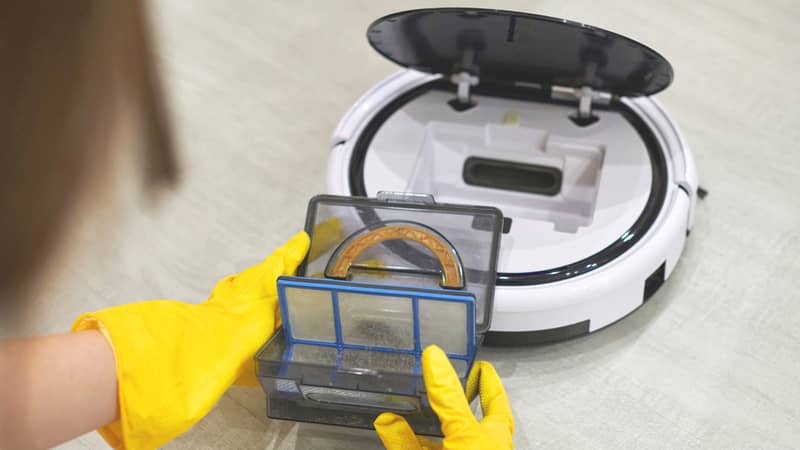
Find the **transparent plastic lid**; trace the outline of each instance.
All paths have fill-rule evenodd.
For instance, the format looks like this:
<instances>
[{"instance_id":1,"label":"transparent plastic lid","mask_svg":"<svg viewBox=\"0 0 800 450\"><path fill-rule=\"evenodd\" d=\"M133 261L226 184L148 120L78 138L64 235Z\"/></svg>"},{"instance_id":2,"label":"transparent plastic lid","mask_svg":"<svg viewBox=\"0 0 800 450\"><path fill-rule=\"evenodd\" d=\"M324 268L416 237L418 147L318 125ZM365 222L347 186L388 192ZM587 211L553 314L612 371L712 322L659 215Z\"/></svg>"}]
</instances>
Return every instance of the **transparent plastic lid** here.
<instances>
[{"instance_id":1,"label":"transparent plastic lid","mask_svg":"<svg viewBox=\"0 0 800 450\"><path fill-rule=\"evenodd\" d=\"M489 328L496 275L497 256L502 225L502 214L499 209L491 207L444 204L436 204L430 196L412 194L380 193L378 198L369 198L321 195L310 200L305 228L311 238L311 250L305 263L298 271L298 275L314 278L326 278L378 284L424 288L436 288L458 292L471 292L475 298L475 331L482 334ZM361 308L364 302L353 302L354 307Z\"/></svg>"}]
</instances>

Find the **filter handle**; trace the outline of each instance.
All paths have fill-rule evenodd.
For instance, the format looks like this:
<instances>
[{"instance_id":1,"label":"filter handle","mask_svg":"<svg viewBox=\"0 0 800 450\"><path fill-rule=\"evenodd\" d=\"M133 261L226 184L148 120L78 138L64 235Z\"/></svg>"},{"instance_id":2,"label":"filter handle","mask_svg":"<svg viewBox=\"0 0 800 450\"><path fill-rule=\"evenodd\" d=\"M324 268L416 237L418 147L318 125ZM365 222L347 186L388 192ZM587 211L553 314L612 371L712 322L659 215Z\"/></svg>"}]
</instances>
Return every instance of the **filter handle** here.
<instances>
[{"instance_id":1,"label":"filter handle","mask_svg":"<svg viewBox=\"0 0 800 450\"><path fill-rule=\"evenodd\" d=\"M379 225L362 229L352 234L339 245L328 262L325 272L326 278L347 279L351 269L360 254L372 246L388 240L404 240L417 242L434 254L441 267L442 278L441 287L452 289L464 289L463 267L459 256L455 249L443 235L431 228L415 222L405 221L389 221Z\"/></svg>"}]
</instances>

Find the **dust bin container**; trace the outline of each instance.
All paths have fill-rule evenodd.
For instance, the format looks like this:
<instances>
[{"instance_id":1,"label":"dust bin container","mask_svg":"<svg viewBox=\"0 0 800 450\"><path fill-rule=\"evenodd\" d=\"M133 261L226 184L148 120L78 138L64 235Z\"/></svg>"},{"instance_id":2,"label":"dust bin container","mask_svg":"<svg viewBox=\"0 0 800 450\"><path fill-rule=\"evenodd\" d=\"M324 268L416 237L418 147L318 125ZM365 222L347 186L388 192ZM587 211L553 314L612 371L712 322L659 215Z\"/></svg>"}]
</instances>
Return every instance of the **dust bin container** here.
<instances>
[{"instance_id":1,"label":"dust bin container","mask_svg":"<svg viewBox=\"0 0 800 450\"><path fill-rule=\"evenodd\" d=\"M473 362L476 350L490 324L499 243L503 220L501 212L494 207L436 204L431 196L399 193L380 193L376 199L321 195L310 200L305 228L311 238L311 251L295 277L280 277L277 284L283 327L256 354L257 374L268 397L268 415L273 418L365 428L370 428L377 415L387 410L404 416L418 434L440 435L440 425L426 398L420 363L422 350L433 343L443 348L464 384Z\"/></svg>"}]
</instances>

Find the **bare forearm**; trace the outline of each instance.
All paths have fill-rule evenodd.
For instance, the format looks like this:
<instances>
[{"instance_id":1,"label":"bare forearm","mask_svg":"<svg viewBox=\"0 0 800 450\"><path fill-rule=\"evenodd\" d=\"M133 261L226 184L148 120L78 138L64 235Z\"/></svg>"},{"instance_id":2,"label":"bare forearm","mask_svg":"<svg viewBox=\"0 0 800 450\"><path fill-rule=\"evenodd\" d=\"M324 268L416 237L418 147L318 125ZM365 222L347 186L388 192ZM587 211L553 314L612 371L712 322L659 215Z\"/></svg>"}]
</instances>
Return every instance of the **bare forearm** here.
<instances>
[{"instance_id":1,"label":"bare forearm","mask_svg":"<svg viewBox=\"0 0 800 450\"><path fill-rule=\"evenodd\" d=\"M117 386L114 356L111 348L101 333L96 330L68 334L0 341L0 449L13 448L42 448L51 446L73 438L116 420L118 416Z\"/></svg>"}]
</instances>

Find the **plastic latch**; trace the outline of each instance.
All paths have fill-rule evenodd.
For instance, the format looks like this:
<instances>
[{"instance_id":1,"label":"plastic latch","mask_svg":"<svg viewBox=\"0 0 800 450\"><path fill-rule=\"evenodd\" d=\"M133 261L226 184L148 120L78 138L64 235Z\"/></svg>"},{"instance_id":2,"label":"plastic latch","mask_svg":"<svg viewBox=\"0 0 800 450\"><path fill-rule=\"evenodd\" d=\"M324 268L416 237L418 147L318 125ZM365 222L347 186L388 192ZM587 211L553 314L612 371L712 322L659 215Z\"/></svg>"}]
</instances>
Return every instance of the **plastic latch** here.
<instances>
[{"instance_id":1,"label":"plastic latch","mask_svg":"<svg viewBox=\"0 0 800 450\"><path fill-rule=\"evenodd\" d=\"M435 204L435 200L432 194L413 193L394 191L379 191L376 197L378 201L394 202L398 202L420 204L430 205Z\"/></svg>"}]
</instances>

